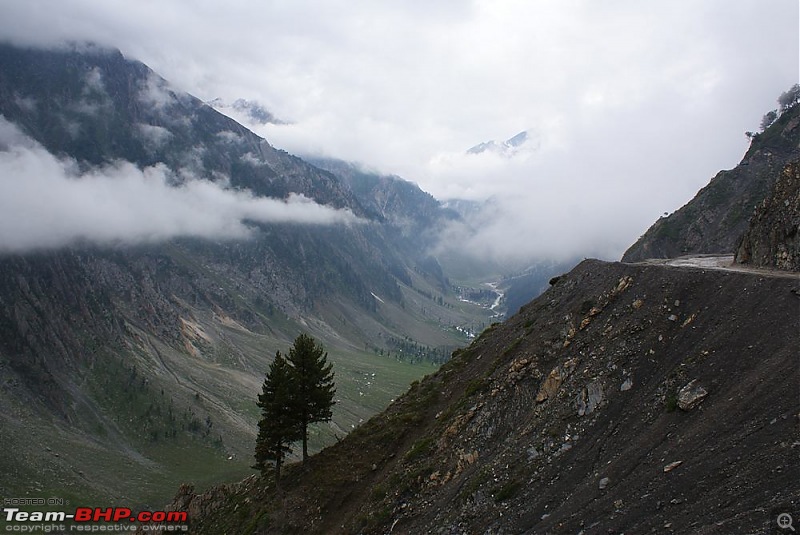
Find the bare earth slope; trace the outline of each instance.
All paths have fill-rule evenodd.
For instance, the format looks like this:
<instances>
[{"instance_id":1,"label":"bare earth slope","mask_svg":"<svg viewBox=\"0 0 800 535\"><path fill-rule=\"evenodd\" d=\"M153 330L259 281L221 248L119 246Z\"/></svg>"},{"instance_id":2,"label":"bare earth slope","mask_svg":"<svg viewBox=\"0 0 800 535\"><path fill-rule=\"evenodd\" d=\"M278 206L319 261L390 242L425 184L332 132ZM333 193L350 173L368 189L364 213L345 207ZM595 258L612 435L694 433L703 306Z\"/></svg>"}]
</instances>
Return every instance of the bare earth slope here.
<instances>
[{"instance_id":1,"label":"bare earth slope","mask_svg":"<svg viewBox=\"0 0 800 535\"><path fill-rule=\"evenodd\" d=\"M643 533L661 531L680 533L761 533L783 512L800 512L800 489L797 484L799 381L797 349L800 338L800 280L796 278L667 265L629 265L586 260L504 324L494 326L437 372L349 436L312 459L307 471L290 465L280 493L269 480L255 478L199 496L184 487L173 506L189 510L195 533Z\"/></svg>"}]
</instances>

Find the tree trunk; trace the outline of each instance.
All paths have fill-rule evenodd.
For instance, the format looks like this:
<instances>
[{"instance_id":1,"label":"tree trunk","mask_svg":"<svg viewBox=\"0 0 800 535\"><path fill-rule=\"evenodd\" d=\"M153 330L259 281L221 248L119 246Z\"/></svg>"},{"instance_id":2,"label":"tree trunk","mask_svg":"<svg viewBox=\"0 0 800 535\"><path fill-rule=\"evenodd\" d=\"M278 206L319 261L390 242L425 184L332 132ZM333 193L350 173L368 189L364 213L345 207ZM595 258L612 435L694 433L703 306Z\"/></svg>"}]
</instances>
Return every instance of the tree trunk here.
<instances>
[{"instance_id":1,"label":"tree trunk","mask_svg":"<svg viewBox=\"0 0 800 535\"><path fill-rule=\"evenodd\" d=\"M308 449L307 445L308 439L308 433L309 417L305 409L302 418L302 427L303 431L302 442L302 451L303 455L302 460L303 465L305 465L308 454Z\"/></svg>"},{"instance_id":2,"label":"tree trunk","mask_svg":"<svg viewBox=\"0 0 800 535\"><path fill-rule=\"evenodd\" d=\"M302 443L303 455L302 461L304 465L306 461L306 460L308 456L308 451L307 444L308 440L307 433L307 426L304 426L303 439Z\"/></svg>"}]
</instances>

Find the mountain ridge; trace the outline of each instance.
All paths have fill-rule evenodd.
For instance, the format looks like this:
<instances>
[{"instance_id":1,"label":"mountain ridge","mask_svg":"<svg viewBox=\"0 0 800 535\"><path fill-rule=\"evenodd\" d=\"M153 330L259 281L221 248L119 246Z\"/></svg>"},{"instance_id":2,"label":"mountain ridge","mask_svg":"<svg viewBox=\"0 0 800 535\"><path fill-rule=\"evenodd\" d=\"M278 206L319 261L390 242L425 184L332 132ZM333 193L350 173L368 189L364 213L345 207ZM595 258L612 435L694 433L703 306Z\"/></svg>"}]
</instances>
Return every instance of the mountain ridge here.
<instances>
[{"instance_id":1,"label":"mountain ridge","mask_svg":"<svg viewBox=\"0 0 800 535\"><path fill-rule=\"evenodd\" d=\"M785 164L800 156L800 106L794 105L787 110L763 132L752 138L751 145L739 164L734 169L721 171L686 204L668 216L660 218L625 252L622 258L624 262L640 261L649 258L669 258L689 254L709 253L720 254L731 254L735 251L738 241L747 228L749 219L755 207L767 197L774 181Z\"/></svg>"}]
</instances>

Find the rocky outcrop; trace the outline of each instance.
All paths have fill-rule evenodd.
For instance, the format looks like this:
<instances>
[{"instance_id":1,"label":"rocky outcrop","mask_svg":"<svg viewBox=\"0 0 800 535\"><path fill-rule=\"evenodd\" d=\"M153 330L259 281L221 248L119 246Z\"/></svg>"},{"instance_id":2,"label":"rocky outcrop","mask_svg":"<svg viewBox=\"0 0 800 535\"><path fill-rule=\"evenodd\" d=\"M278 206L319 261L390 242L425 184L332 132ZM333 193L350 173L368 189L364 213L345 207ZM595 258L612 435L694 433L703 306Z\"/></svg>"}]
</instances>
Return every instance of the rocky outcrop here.
<instances>
[{"instance_id":1,"label":"rocky outcrop","mask_svg":"<svg viewBox=\"0 0 800 535\"><path fill-rule=\"evenodd\" d=\"M750 226L743 236L736 252L735 260L739 263L800 272L800 161L793 161L784 168L774 183L771 193L758 207L750 221Z\"/></svg>"}]
</instances>

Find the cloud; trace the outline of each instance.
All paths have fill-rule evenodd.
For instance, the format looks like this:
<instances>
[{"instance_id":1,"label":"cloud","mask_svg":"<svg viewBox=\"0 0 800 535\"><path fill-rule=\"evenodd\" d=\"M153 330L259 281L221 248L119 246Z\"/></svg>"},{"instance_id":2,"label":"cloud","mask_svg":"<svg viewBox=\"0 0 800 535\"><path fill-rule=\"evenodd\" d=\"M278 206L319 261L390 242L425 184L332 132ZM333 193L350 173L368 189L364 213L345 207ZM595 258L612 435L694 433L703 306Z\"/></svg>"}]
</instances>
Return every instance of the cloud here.
<instances>
[{"instance_id":1,"label":"cloud","mask_svg":"<svg viewBox=\"0 0 800 535\"><path fill-rule=\"evenodd\" d=\"M651 2L574 0L559 2L540 0L401 2L350 0L271 2L196 0L192 4L114 0L62 0L48 6L48 16L42 16L40 2L9 0L0 3L0 38L40 45L86 38L121 49L126 56L142 60L171 82L170 86L189 91L206 102L218 96L229 103L241 98L257 101L290 125L253 125L273 145L297 154L316 153L356 161L415 182L437 197L491 198L502 208L479 229L486 237L475 242L474 253L559 254L565 244L617 255L665 211L672 211L693 196L719 169L734 167L746 149L745 131L756 129L764 112L775 107L775 98L798 79L797 4L796 0L655 0ZM528 127L540 134L541 148L525 162L504 162L486 158L463 159L463 151L483 141L505 139ZM599 241L588 242L570 233L587 230L554 207L570 206ZM559 221L559 240L546 240L537 229ZM167 94L156 82L150 101L168 103Z\"/></svg>"},{"instance_id":2,"label":"cloud","mask_svg":"<svg viewBox=\"0 0 800 535\"><path fill-rule=\"evenodd\" d=\"M245 163L254 167L260 167L268 165L266 162L256 156L251 152L247 152L240 157L240 160Z\"/></svg>"},{"instance_id":3,"label":"cloud","mask_svg":"<svg viewBox=\"0 0 800 535\"><path fill-rule=\"evenodd\" d=\"M226 130L217 132L216 136L224 143L231 145L237 145L243 143L243 138L238 134L231 131Z\"/></svg>"},{"instance_id":4,"label":"cloud","mask_svg":"<svg viewBox=\"0 0 800 535\"><path fill-rule=\"evenodd\" d=\"M148 149L154 152L162 148L173 138L173 134L167 129L160 126L141 123L135 125L136 131L138 135Z\"/></svg>"},{"instance_id":5,"label":"cloud","mask_svg":"<svg viewBox=\"0 0 800 535\"><path fill-rule=\"evenodd\" d=\"M106 90L104 82L103 83L102 73L98 67L94 67L86 73L85 79L86 85L84 89L84 93L98 93L106 95Z\"/></svg>"},{"instance_id":6,"label":"cloud","mask_svg":"<svg viewBox=\"0 0 800 535\"><path fill-rule=\"evenodd\" d=\"M154 73L150 73L144 82L138 90L137 95L138 100L144 105L159 111L174 105L176 100L176 95L170 88L168 83L162 78Z\"/></svg>"},{"instance_id":7,"label":"cloud","mask_svg":"<svg viewBox=\"0 0 800 535\"><path fill-rule=\"evenodd\" d=\"M81 99L71 106L72 111L92 117L96 117L102 114L109 112L112 104L105 87L100 69L95 66L84 75L84 84L81 93Z\"/></svg>"},{"instance_id":8,"label":"cloud","mask_svg":"<svg viewBox=\"0 0 800 535\"><path fill-rule=\"evenodd\" d=\"M161 164L141 170L127 162L118 162L112 165L80 173L75 162L56 158L39 145L25 136L12 124L0 116L0 252L20 252L35 249L45 249L86 242L105 244L157 242L183 236L222 239L245 239L253 235L252 223L349 224L359 221L349 210L338 210L320 205L301 195L292 195L286 200L256 197L248 192L225 189L216 183L191 178L177 187L169 185L174 177L171 171Z\"/></svg>"},{"instance_id":9,"label":"cloud","mask_svg":"<svg viewBox=\"0 0 800 535\"><path fill-rule=\"evenodd\" d=\"M686 135L679 124L649 120L647 105L632 105L624 112L614 112L615 131L604 132L605 118L587 118L579 128L544 137L550 141L534 151L510 158L489 151L478 154L455 152L439 155L430 161L427 168L436 185L435 194L441 198L458 198L478 201L491 200L469 224L453 223L442 236L440 248L465 249L480 257L488 256L500 261L520 262L533 259L565 260L577 256L591 256L615 260L661 214L675 210L691 198L717 171L712 164L698 173L697 153L717 150L717 139L711 132L704 141ZM743 135L739 149L744 153L746 142Z\"/></svg>"}]
</instances>

